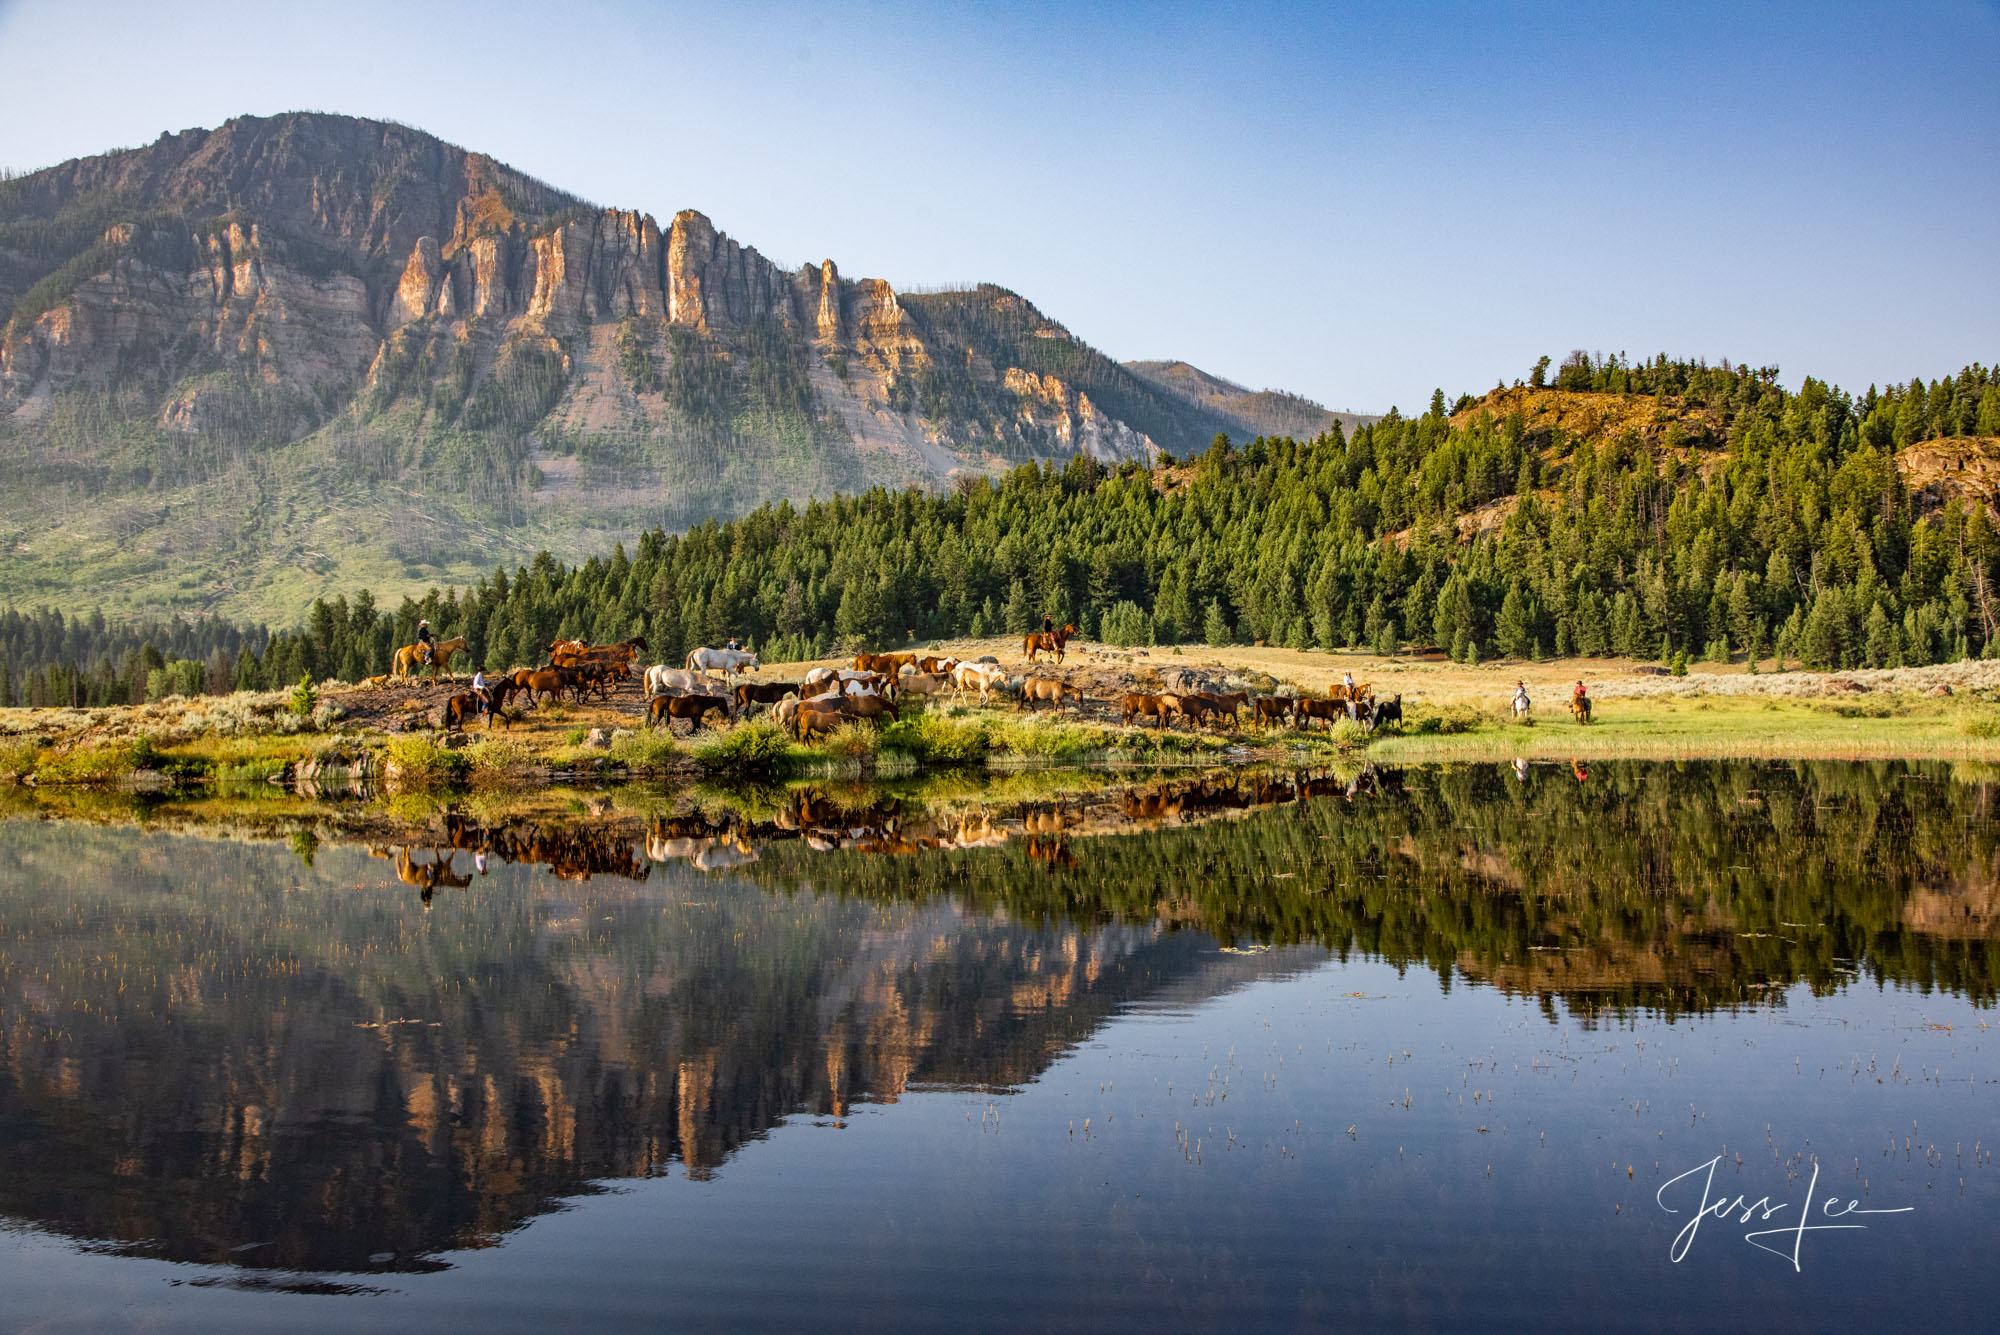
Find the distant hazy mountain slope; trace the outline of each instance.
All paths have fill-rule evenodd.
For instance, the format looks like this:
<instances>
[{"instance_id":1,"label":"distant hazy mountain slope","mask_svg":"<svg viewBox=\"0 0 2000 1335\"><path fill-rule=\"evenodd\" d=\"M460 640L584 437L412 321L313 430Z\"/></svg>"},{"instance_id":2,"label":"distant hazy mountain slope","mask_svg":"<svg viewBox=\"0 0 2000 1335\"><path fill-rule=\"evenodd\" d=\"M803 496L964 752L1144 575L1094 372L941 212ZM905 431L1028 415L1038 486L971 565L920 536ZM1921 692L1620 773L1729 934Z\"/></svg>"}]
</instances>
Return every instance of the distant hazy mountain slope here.
<instances>
[{"instance_id":1,"label":"distant hazy mountain slope","mask_svg":"<svg viewBox=\"0 0 2000 1335\"><path fill-rule=\"evenodd\" d=\"M1301 396L1274 390L1252 391L1239 384L1211 374L1182 361L1132 361L1123 364L1132 374L1225 421L1233 437L1265 435L1309 439L1328 429L1336 420L1347 433L1363 423L1379 420L1378 415L1330 411Z\"/></svg>"}]
</instances>

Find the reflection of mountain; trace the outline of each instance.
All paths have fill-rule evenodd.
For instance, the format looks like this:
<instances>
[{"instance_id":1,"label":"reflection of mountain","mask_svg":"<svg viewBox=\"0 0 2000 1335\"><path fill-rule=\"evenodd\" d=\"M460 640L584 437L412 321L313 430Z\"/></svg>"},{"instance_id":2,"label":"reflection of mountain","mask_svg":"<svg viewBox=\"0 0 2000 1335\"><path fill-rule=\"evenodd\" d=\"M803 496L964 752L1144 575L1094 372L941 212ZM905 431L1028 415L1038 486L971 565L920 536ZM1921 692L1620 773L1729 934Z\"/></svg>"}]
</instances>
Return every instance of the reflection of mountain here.
<instances>
[{"instance_id":1,"label":"reflection of mountain","mask_svg":"<svg viewBox=\"0 0 2000 1335\"><path fill-rule=\"evenodd\" d=\"M911 1085L1012 1085L1031 1079L1123 1002L1177 981L1199 996L1269 969L1146 925L1091 931L969 915L947 903L876 905L824 896L769 897L740 883L664 866L644 883L601 878L576 886L503 864L465 890L440 891L431 912L358 849L322 849L307 872L282 848L14 824L0 826L0 1109L0 1213L153 1256L311 1270L422 1268L432 1253L497 1235L596 1179L653 1175L675 1159L699 1176L791 1114L842 1115L852 1102L894 1099Z\"/></svg>"}]
</instances>

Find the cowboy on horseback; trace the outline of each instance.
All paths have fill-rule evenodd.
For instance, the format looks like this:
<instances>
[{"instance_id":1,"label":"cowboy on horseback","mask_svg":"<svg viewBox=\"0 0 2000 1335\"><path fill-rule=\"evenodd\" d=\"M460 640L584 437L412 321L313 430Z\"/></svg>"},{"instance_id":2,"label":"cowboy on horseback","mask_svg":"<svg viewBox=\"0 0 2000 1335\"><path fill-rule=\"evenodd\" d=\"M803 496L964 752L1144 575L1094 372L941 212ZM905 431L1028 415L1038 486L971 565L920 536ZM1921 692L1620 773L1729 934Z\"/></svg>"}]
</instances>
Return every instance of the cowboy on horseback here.
<instances>
[{"instance_id":1,"label":"cowboy on horseback","mask_svg":"<svg viewBox=\"0 0 2000 1335\"><path fill-rule=\"evenodd\" d=\"M435 645L435 638L429 622L425 619L419 622L416 632L416 643L419 649L421 662L427 665L431 663Z\"/></svg>"},{"instance_id":2,"label":"cowboy on horseback","mask_svg":"<svg viewBox=\"0 0 2000 1335\"><path fill-rule=\"evenodd\" d=\"M1517 688L1512 703L1513 712L1517 717L1529 713L1531 707L1524 681L1517 680Z\"/></svg>"},{"instance_id":3,"label":"cowboy on horseback","mask_svg":"<svg viewBox=\"0 0 2000 1335\"><path fill-rule=\"evenodd\" d=\"M1587 701L1587 693L1585 684L1580 678L1575 684L1573 690L1573 701Z\"/></svg>"},{"instance_id":4,"label":"cowboy on horseback","mask_svg":"<svg viewBox=\"0 0 2000 1335\"><path fill-rule=\"evenodd\" d=\"M1055 626L1051 615L1045 613L1042 620L1042 633L1047 634L1053 634Z\"/></svg>"},{"instance_id":5,"label":"cowboy on horseback","mask_svg":"<svg viewBox=\"0 0 2000 1335\"><path fill-rule=\"evenodd\" d=\"M479 712L492 713L492 702L489 687L481 669L476 668L471 684L471 690L478 702Z\"/></svg>"}]
</instances>

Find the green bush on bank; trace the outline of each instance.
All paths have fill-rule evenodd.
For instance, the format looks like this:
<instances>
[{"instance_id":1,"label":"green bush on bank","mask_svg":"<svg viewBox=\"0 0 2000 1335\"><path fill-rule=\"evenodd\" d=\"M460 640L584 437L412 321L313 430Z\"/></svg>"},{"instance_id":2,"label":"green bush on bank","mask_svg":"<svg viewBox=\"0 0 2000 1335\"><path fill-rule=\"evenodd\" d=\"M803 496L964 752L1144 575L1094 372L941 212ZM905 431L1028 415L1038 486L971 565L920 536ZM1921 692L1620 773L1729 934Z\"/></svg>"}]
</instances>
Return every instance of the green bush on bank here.
<instances>
[{"instance_id":1,"label":"green bush on bank","mask_svg":"<svg viewBox=\"0 0 2000 1335\"><path fill-rule=\"evenodd\" d=\"M1988 712L1968 712L1960 717L1957 722L1957 729L1963 735L1974 738L1985 739L2000 737L2000 713Z\"/></svg>"},{"instance_id":2,"label":"green bush on bank","mask_svg":"<svg viewBox=\"0 0 2000 1335\"><path fill-rule=\"evenodd\" d=\"M614 737L609 753L611 759L631 769L663 770L671 764L679 749L674 737L667 731L638 730L624 732Z\"/></svg>"},{"instance_id":3,"label":"green bush on bank","mask_svg":"<svg viewBox=\"0 0 2000 1335\"><path fill-rule=\"evenodd\" d=\"M47 784L80 784L113 782L139 770L154 768L161 760L149 737L139 736L77 747L62 755L45 757L36 764L34 774L36 782Z\"/></svg>"},{"instance_id":4,"label":"green bush on bank","mask_svg":"<svg viewBox=\"0 0 2000 1335\"><path fill-rule=\"evenodd\" d=\"M693 748L691 754L696 764L706 772L768 774L780 772L790 765L793 753L790 738L774 723L766 718L740 724Z\"/></svg>"},{"instance_id":5,"label":"green bush on bank","mask_svg":"<svg viewBox=\"0 0 2000 1335\"><path fill-rule=\"evenodd\" d=\"M1466 705L1432 706L1416 706L1412 705L1406 714L1403 732L1418 735L1450 735L1476 732L1488 722L1487 716L1475 707Z\"/></svg>"},{"instance_id":6,"label":"green bush on bank","mask_svg":"<svg viewBox=\"0 0 2000 1335\"><path fill-rule=\"evenodd\" d=\"M405 735L391 740L386 749L389 777L406 786L421 786L462 780L470 773L471 761L464 753L442 747L425 735Z\"/></svg>"},{"instance_id":7,"label":"green bush on bank","mask_svg":"<svg viewBox=\"0 0 2000 1335\"><path fill-rule=\"evenodd\" d=\"M881 750L906 755L916 762L946 766L983 764L993 747L993 739L988 729L977 720L949 718L934 711L905 718L884 728L880 740Z\"/></svg>"}]
</instances>

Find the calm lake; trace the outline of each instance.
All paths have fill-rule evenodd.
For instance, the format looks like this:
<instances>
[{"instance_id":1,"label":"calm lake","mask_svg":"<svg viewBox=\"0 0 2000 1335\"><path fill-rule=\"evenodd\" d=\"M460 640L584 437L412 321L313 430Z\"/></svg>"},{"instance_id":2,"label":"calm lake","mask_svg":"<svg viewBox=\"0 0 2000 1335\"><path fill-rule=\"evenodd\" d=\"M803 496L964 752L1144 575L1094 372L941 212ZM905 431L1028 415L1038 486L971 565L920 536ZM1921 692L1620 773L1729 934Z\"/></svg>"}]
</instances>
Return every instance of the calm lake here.
<instances>
[{"instance_id":1,"label":"calm lake","mask_svg":"<svg viewBox=\"0 0 2000 1335\"><path fill-rule=\"evenodd\" d=\"M1031 798L972 779L929 788L822 786L672 798L638 816L613 795L555 821L482 818L479 803L419 814L423 835L349 843L332 830L194 827L147 808L134 820L0 819L0 1328L45 1330L1170 1329L1985 1329L2000 1298L2000 1036L1991 1027L2000 972L2000 773L1966 765L1702 763L1265 774Z\"/></svg>"}]
</instances>

